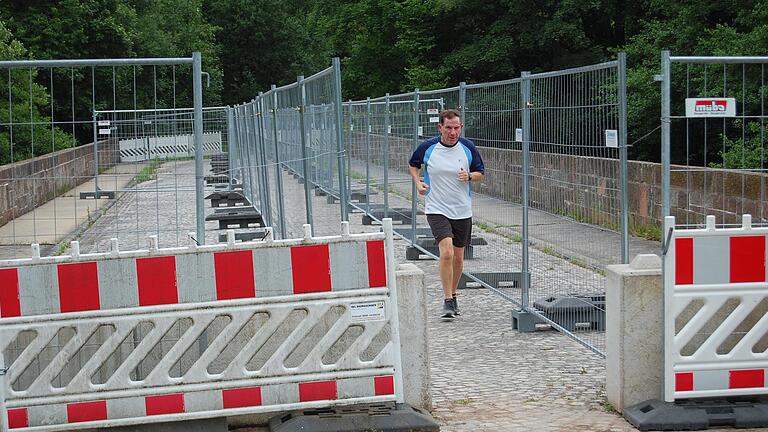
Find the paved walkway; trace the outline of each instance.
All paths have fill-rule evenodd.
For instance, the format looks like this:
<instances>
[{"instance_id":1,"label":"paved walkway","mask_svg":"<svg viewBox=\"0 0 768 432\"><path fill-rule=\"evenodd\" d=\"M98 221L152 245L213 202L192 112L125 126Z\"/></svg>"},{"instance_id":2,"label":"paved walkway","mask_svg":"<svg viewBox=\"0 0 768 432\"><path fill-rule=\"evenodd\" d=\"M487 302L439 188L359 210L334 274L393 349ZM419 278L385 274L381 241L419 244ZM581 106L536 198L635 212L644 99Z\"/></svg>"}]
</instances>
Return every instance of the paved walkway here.
<instances>
[{"instance_id":1,"label":"paved walkway","mask_svg":"<svg viewBox=\"0 0 768 432\"><path fill-rule=\"evenodd\" d=\"M115 201L108 199L79 199L80 192L93 192L95 188L95 180L85 182L25 214L20 216L0 227L0 259L24 258L31 256L30 244L37 243L41 245L41 254L46 255L56 252L55 247L60 243L73 239L76 234L107 211ZM117 164L99 176L99 188L104 191L124 190L147 163Z\"/></svg>"}]
</instances>

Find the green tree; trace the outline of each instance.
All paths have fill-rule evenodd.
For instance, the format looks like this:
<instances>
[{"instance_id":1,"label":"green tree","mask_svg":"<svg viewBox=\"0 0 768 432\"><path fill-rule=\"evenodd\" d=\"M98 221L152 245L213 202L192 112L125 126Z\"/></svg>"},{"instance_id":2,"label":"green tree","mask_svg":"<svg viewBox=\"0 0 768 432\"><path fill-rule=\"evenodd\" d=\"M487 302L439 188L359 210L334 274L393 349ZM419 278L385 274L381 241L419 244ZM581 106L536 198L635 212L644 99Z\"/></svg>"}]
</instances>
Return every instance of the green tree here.
<instances>
[{"instance_id":1,"label":"green tree","mask_svg":"<svg viewBox=\"0 0 768 432\"><path fill-rule=\"evenodd\" d=\"M73 137L54 126L50 125L50 117L42 114L50 109L51 101L45 88L35 83L36 71L28 69L11 69L4 80L6 85L0 86L0 100L7 101L0 111L0 164L6 164L13 161L18 161L75 145ZM15 38L0 20L0 60L27 59L29 54L22 44Z\"/></svg>"},{"instance_id":2,"label":"green tree","mask_svg":"<svg viewBox=\"0 0 768 432\"><path fill-rule=\"evenodd\" d=\"M204 3L204 12L209 21L217 27L216 39L221 49L221 63L225 79L222 91L224 103L233 104L251 100L261 91L267 91L272 83L281 84L295 81L297 74L308 74L316 68L328 67L330 58L325 58L323 66L306 63L317 55L313 53L322 42L316 35L309 38L307 8L303 2L294 0L285 1L271 0L210 0Z\"/></svg>"}]
</instances>

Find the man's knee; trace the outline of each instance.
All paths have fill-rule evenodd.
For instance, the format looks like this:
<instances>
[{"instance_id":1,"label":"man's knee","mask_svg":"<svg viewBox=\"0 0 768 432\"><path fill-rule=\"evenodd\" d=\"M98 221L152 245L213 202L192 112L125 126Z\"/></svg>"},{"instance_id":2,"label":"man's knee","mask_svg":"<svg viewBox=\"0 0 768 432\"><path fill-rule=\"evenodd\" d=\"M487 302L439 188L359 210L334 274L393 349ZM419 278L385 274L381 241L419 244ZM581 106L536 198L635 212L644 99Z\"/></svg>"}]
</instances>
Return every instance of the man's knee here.
<instances>
[{"instance_id":1,"label":"man's knee","mask_svg":"<svg viewBox=\"0 0 768 432\"><path fill-rule=\"evenodd\" d=\"M450 237L445 239L441 240L438 246L439 247L440 257L441 260L447 260L454 261L454 248L452 245Z\"/></svg>"},{"instance_id":2,"label":"man's knee","mask_svg":"<svg viewBox=\"0 0 768 432\"><path fill-rule=\"evenodd\" d=\"M452 251L453 259L458 262L463 262L464 254L464 248L462 247L453 247Z\"/></svg>"}]
</instances>

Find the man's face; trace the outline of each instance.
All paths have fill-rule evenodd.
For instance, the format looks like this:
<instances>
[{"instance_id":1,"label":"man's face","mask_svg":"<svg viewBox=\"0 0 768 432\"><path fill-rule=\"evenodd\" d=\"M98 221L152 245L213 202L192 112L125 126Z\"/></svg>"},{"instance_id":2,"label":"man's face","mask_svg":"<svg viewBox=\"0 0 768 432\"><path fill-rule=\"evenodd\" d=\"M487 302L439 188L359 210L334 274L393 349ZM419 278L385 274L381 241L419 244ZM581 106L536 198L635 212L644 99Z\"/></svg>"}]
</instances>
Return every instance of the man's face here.
<instances>
[{"instance_id":1,"label":"man's face","mask_svg":"<svg viewBox=\"0 0 768 432\"><path fill-rule=\"evenodd\" d=\"M446 145L454 145L458 140L460 136L463 125L459 117L455 117L451 118L446 118L442 124L438 124L438 129L440 133L441 137L441 142Z\"/></svg>"}]
</instances>

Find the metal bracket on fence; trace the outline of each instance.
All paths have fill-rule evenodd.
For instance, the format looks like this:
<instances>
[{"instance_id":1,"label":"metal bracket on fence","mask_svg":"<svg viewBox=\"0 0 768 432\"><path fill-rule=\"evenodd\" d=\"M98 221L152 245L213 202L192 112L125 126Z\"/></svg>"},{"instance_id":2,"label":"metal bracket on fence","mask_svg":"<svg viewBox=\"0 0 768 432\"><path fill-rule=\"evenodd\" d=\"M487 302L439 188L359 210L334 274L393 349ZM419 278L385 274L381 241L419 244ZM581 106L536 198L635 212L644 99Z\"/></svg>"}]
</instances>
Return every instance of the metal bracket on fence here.
<instances>
[{"instance_id":1,"label":"metal bracket on fence","mask_svg":"<svg viewBox=\"0 0 768 432\"><path fill-rule=\"evenodd\" d=\"M200 246L200 244L198 240L196 239L194 235L188 234L188 238L192 240L197 246Z\"/></svg>"},{"instance_id":2,"label":"metal bracket on fence","mask_svg":"<svg viewBox=\"0 0 768 432\"><path fill-rule=\"evenodd\" d=\"M9 368L7 367L3 367L1 368L0 369L0 376L3 376L7 374Z\"/></svg>"},{"instance_id":3,"label":"metal bracket on fence","mask_svg":"<svg viewBox=\"0 0 768 432\"><path fill-rule=\"evenodd\" d=\"M667 234L663 247L662 256L666 256L667 253L671 242L671 238L673 233L674 228L670 227Z\"/></svg>"}]
</instances>

